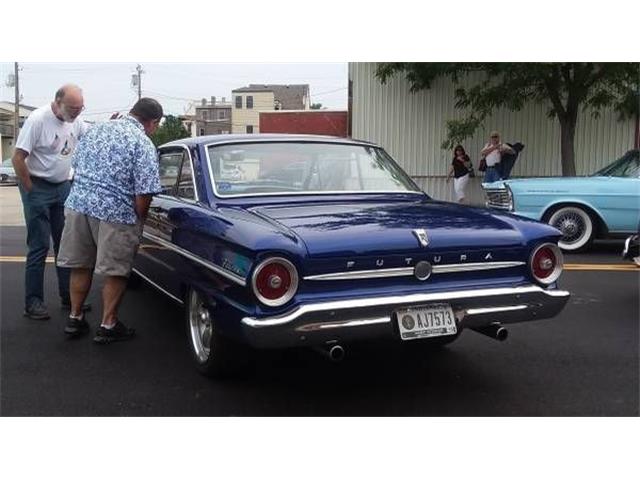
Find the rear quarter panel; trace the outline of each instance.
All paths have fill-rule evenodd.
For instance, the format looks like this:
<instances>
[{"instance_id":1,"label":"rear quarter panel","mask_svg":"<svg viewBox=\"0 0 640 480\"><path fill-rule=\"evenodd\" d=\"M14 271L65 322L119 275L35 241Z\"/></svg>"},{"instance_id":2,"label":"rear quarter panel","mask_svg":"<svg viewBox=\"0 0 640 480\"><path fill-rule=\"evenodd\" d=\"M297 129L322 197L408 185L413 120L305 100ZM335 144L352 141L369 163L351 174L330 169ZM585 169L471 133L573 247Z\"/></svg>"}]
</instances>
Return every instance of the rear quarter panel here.
<instances>
[{"instance_id":1,"label":"rear quarter panel","mask_svg":"<svg viewBox=\"0 0 640 480\"><path fill-rule=\"evenodd\" d=\"M515 210L513 213L541 221L547 211L555 207L565 204L583 205L597 214L605 225L609 232L633 231L640 218L639 192L640 185L638 179L606 177L586 177L582 178L560 178L521 180L506 182L513 194Z\"/></svg>"}]
</instances>

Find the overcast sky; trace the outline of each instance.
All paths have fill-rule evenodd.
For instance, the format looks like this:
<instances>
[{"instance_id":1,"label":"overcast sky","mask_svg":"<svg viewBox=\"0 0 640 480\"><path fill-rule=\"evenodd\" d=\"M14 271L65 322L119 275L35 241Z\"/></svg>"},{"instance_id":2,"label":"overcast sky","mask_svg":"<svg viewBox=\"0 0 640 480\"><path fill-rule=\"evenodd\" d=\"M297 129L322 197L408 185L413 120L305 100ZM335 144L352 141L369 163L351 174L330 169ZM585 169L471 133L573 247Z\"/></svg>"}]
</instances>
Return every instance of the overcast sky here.
<instances>
[{"instance_id":1,"label":"overcast sky","mask_svg":"<svg viewBox=\"0 0 640 480\"><path fill-rule=\"evenodd\" d=\"M160 101L166 113L182 115L190 102L213 96L230 99L232 89L246 86L250 83L309 84L312 103L322 103L326 108L347 109L347 63L233 63L141 63L145 72L142 77L143 96L153 97ZM106 119L113 111L125 111L132 106L137 97L137 92L131 85L131 77L136 67L136 63L20 63L20 79L21 103L38 107L51 101L56 89L61 85L69 82L78 84L84 91L86 109L83 115L88 120ZM0 63L0 99L13 102L15 89L6 86L7 75L14 73L13 63Z\"/></svg>"}]
</instances>

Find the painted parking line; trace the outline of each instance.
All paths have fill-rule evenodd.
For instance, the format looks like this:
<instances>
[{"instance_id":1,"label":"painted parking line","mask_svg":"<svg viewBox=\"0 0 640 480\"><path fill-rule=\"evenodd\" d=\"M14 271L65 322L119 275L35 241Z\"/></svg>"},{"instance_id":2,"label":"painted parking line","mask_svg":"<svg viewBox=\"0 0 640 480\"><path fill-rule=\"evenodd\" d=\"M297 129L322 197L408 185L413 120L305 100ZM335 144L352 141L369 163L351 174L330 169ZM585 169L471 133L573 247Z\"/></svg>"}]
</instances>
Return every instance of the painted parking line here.
<instances>
[{"instance_id":1,"label":"painted parking line","mask_svg":"<svg viewBox=\"0 0 640 480\"><path fill-rule=\"evenodd\" d=\"M564 270L575 271L636 271L640 273L640 267L638 267L632 263L624 264L623 263L617 264L591 264L569 263L564 265ZM0 263L23 263L26 261L26 257L22 256L0 256ZM47 257L46 262L49 263L54 263L54 257Z\"/></svg>"},{"instance_id":2,"label":"painted parking line","mask_svg":"<svg viewBox=\"0 0 640 480\"><path fill-rule=\"evenodd\" d=\"M630 263L628 264L564 264L564 270L574 270L581 271L579 270L596 271L636 271L640 272L640 268L634 264Z\"/></svg>"},{"instance_id":3,"label":"painted parking line","mask_svg":"<svg viewBox=\"0 0 640 480\"><path fill-rule=\"evenodd\" d=\"M0 263L22 263L26 262L26 257L22 256L0 256ZM46 260L47 263L54 263L54 257L47 257Z\"/></svg>"}]
</instances>

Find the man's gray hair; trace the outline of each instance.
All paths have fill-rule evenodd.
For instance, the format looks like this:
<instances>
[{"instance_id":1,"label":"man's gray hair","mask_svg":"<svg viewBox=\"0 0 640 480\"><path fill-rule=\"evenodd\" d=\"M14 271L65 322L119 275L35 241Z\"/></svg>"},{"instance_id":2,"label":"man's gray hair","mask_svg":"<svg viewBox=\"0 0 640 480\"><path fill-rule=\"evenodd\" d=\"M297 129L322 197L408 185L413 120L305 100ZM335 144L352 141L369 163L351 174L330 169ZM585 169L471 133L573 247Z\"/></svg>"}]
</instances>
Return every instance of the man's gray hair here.
<instances>
[{"instance_id":1,"label":"man's gray hair","mask_svg":"<svg viewBox=\"0 0 640 480\"><path fill-rule=\"evenodd\" d=\"M75 89L82 93L82 89L76 85L72 84L65 84L56 91L55 97L55 101L57 102L63 100L67 92L72 89Z\"/></svg>"}]
</instances>

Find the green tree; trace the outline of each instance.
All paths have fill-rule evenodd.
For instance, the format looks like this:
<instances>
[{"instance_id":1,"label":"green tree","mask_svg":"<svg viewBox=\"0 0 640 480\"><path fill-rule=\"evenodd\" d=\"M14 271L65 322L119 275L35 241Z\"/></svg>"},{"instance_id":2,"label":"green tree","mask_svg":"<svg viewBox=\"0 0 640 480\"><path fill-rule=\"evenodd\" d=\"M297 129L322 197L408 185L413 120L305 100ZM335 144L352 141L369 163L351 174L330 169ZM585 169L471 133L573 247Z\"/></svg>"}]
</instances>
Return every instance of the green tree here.
<instances>
[{"instance_id":1,"label":"green tree","mask_svg":"<svg viewBox=\"0 0 640 480\"><path fill-rule=\"evenodd\" d=\"M310 107L310 109L314 109L315 110L323 108L321 103L312 103Z\"/></svg>"},{"instance_id":2,"label":"green tree","mask_svg":"<svg viewBox=\"0 0 640 480\"><path fill-rule=\"evenodd\" d=\"M566 176L575 175L575 153L574 142L578 114L581 109L588 109L596 118L604 107L614 107L621 121L638 115L640 99L640 64L636 63L379 63L375 74L382 83L398 73L403 73L410 84L412 92L428 89L437 78L448 78L456 85L455 96L455 106L467 113L461 120L447 120L447 137L441 148L449 148L474 134L494 109L503 108L519 112L527 103L537 103L547 105L550 118L557 118L560 124L562 173Z\"/></svg>"},{"instance_id":3,"label":"green tree","mask_svg":"<svg viewBox=\"0 0 640 480\"><path fill-rule=\"evenodd\" d=\"M180 119L172 115L167 115L163 122L151 137L152 140L156 146L158 146L168 142L190 136L189 132L184 127Z\"/></svg>"}]
</instances>

